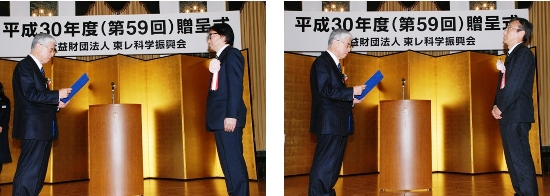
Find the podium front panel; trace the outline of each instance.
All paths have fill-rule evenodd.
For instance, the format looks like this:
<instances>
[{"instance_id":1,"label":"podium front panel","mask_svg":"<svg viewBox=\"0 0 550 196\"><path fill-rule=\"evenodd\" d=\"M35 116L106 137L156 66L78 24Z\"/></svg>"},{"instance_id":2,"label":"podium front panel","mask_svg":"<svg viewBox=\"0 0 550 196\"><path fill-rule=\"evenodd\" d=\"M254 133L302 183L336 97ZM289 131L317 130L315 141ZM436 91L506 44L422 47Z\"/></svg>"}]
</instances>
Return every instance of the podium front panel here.
<instances>
[{"instance_id":1,"label":"podium front panel","mask_svg":"<svg viewBox=\"0 0 550 196\"><path fill-rule=\"evenodd\" d=\"M389 100L380 102L380 178L381 182L380 186L382 189L397 190L431 189L432 185L431 128L431 119L430 115L431 109L431 100Z\"/></svg>"},{"instance_id":2,"label":"podium front panel","mask_svg":"<svg viewBox=\"0 0 550 196\"><path fill-rule=\"evenodd\" d=\"M141 110L141 104L106 104L104 105L91 105L89 111L89 128L90 180L89 189L90 195L144 195L143 176Z\"/></svg>"}]
</instances>

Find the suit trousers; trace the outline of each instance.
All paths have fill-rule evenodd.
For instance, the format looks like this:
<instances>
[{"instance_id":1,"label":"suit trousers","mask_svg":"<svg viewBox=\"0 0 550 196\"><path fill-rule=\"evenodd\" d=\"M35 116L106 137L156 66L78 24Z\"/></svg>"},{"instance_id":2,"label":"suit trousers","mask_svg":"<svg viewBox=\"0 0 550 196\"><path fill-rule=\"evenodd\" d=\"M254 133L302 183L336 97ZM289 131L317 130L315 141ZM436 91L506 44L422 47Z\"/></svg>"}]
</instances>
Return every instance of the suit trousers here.
<instances>
[{"instance_id":1,"label":"suit trousers","mask_svg":"<svg viewBox=\"0 0 550 196\"><path fill-rule=\"evenodd\" d=\"M52 143L52 141L38 140L31 140L23 139L21 142L21 153L18 162L16 171L13 182L13 187L12 196L35 196L39 194L43 186L46 174Z\"/></svg>"},{"instance_id":2,"label":"suit trousers","mask_svg":"<svg viewBox=\"0 0 550 196\"><path fill-rule=\"evenodd\" d=\"M227 132L223 130L218 130L214 131L216 141L216 145L221 166L225 177L225 181L228 193L229 196L249 196L249 181L247 169L243 154L243 149L242 138L243 132L242 127L236 127L233 132Z\"/></svg>"},{"instance_id":3,"label":"suit trousers","mask_svg":"<svg viewBox=\"0 0 550 196\"><path fill-rule=\"evenodd\" d=\"M500 129L505 157L509 173L515 193L515 195L522 196L534 196L538 195L538 189L534 164L530 149L529 140L529 131L531 127L531 123L509 123L507 124L500 124Z\"/></svg>"},{"instance_id":4,"label":"suit trousers","mask_svg":"<svg viewBox=\"0 0 550 196\"><path fill-rule=\"evenodd\" d=\"M308 196L335 196L336 194L333 188L337 181L341 168L348 137L347 136L331 135L317 134L317 144L309 176L309 185Z\"/></svg>"}]
</instances>

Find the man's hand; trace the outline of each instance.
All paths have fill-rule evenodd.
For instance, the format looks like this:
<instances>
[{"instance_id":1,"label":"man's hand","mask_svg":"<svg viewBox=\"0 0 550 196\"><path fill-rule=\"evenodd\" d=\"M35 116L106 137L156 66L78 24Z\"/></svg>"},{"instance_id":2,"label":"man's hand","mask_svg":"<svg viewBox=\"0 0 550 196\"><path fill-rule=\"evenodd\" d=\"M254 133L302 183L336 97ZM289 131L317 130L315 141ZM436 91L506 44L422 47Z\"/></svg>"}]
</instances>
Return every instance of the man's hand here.
<instances>
[{"instance_id":1,"label":"man's hand","mask_svg":"<svg viewBox=\"0 0 550 196\"><path fill-rule=\"evenodd\" d=\"M492 114L495 119L502 119L501 115L502 113L499 108L495 105L494 105L492 110Z\"/></svg>"},{"instance_id":2,"label":"man's hand","mask_svg":"<svg viewBox=\"0 0 550 196\"><path fill-rule=\"evenodd\" d=\"M236 126L237 119L235 118L225 118L224 121L224 130L227 132L233 132Z\"/></svg>"},{"instance_id":3,"label":"man's hand","mask_svg":"<svg viewBox=\"0 0 550 196\"><path fill-rule=\"evenodd\" d=\"M2 127L0 125L0 133L2 133Z\"/></svg>"},{"instance_id":4,"label":"man's hand","mask_svg":"<svg viewBox=\"0 0 550 196\"><path fill-rule=\"evenodd\" d=\"M72 89L73 88L62 88L64 89L60 89L59 92L59 97L60 99L65 98L67 98L70 93L71 93Z\"/></svg>"},{"instance_id":5,"label":"man's hand","mask_svg":"<svg viewBox=\"0 0 550 196\"><path fill-rule=\"evenodd\" d=\"M353 89L353 94L356 95L361 95L362 91L366 88L366 85L361 85L359 86L354 86Z\"/></svg>"},{"instance_id":6,"label":"man's hand","mask_svg":"<svg viewBox=\"0 0 550 196\"><path fill-rule=\"evenodd\" d=\"M360 99L354 98L353 103L354 105L362 102L363 99Z\"/></svg>"},{"instance_id":7,"label":"man's hand","mask_svg":"<svg viewBox=\"0 0 550 196\"><path fill-rule=\"evenodd\" d=\"M64 108L67 106L65 105L69 105L67 104L71 101L69 101L66 103L65 103L61 101L59 101L58 106L58 108Z\"/></svg>"}]
</instances>

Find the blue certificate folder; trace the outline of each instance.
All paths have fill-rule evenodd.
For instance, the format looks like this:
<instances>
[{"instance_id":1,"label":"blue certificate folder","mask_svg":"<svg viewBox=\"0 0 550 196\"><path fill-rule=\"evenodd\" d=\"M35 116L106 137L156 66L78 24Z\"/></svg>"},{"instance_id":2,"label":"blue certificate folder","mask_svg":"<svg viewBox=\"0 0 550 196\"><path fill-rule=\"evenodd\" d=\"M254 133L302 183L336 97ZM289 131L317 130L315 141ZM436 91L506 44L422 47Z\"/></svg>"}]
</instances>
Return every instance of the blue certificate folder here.
<instances>
[{"instance_id":1,"label":"blue certificate folder","mask_svg":"<svg viewBox=\"0 0 550 196\"><path fill-rule=\"evenodd\" d=\"M67 98L65 98L61 99L62 102L67 103L74 95L78 93L78 92L89 80L89 79L86 73L85 73L71 86L72 90L70 94L69 94Z\"/></svg>"},{"instance_id":2,"label":"blue certificate folder","mask_svg":"<svg viewBox=\"0 0 550 196\"><path fill-rule=\"evenodd\" d=\"M384 77L380 71L379 69L374 75L365 82L366 87L363 91L361 95L355 95L355 98L359 99L363 99L369 91L370 92L383 78Z\"/></svg>"}]
</instances>

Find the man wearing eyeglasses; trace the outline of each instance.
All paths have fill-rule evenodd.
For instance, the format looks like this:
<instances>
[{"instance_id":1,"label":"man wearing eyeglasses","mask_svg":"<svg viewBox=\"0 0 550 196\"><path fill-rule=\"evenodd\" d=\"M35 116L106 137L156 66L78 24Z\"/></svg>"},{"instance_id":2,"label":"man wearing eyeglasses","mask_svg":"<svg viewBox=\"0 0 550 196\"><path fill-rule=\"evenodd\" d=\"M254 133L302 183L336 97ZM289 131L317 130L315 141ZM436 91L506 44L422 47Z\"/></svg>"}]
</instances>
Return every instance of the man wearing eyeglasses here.
<instances>
[{"instance_id":1,"label":"man wearing eyeglasses","mask_svg":"<svg viewBox=\"0 0 550 196\"><path fill-rule=\"evenodd\" d=\"M366 86L364 85L347 87L339 60L345 58L352 48L351 42L352 36L348 31L341 29L336 29L330 35L328 41L328 49L315 59L312 65L310 73L310 82L312 101L310 127L310 132L317 135L317 144L309 176L309 186L308 195L312 196L331 195L336 195L335 190L333 188L337 181L343 159L347 141L347 136L353 134L354 130L354 122L352 112L352 106L363 101L354 98L354 95L360 95Z\"/></svg>"},{"instance_id":2,"label":"man wearing eyeglasses","mask_svg":"<svg viewBox=\"0 0 550 196\"><path fill-rule=\"evenodd\" d=\"M505 157L511 181L516 195L529 196L533 196L538 195L538 189L534 164L530 150L529 137L529 133L531 125L534 121L534 111L532 95L535 69L536 65L534 56L530 49L525 45L531 34L533 26L529 21L523 18L512 18L509 23L503 34L503 42L509 50L508 50L506 59L504 63L497 62L497 66L500 70L496 96L494 102L492 113L495 119L499 120L500 131L502 140Z\"/></svg>"},{"instance_id":3,"label":"man wearing eyeglasses","mask_svg":"<svg viewBox=\"0 0 550 196\"><path fill-rule=\"evenodd\" d=\"M60 99L67 97L72 89L70 88L63 88L59 90L50 90L47 78L44 73L43 64L48 63L55 53L56 40L51 35L40 33L35 36L32 42L30 55L18 62L13 72L12 83L14 98L13 138L21 140L21 153L19 157L16 171L13 182L13 188L12 195L23 196L35 196L39 194L43 186L48 164L52 142L58 138L58 129L56 115L60 108L64 108L68 103L64 103Z\"/></svg>"},{"instance_id":4,"label":"man wearing eyeglasses","mask_svg":"<svg viewBox=\"0 0 550 196\"><path fill-rule=\"evenodd\" d=\"M247 169L243 154L243 146L242 141L243 129L246 123L246 117L247 109L244 103L243 94L244 59L240 51L233 47L234 38L234 34L231 26L225 23L218 23L209 28L209 32L207 38L208 48L212 51L216 52L216 58L211 60L209 70L212 72L207 99L206 118L206 129L214 133L218 155L224 176L228 193L231 196L249 196L249 182Z\"/></svg>"}]
</instances>

